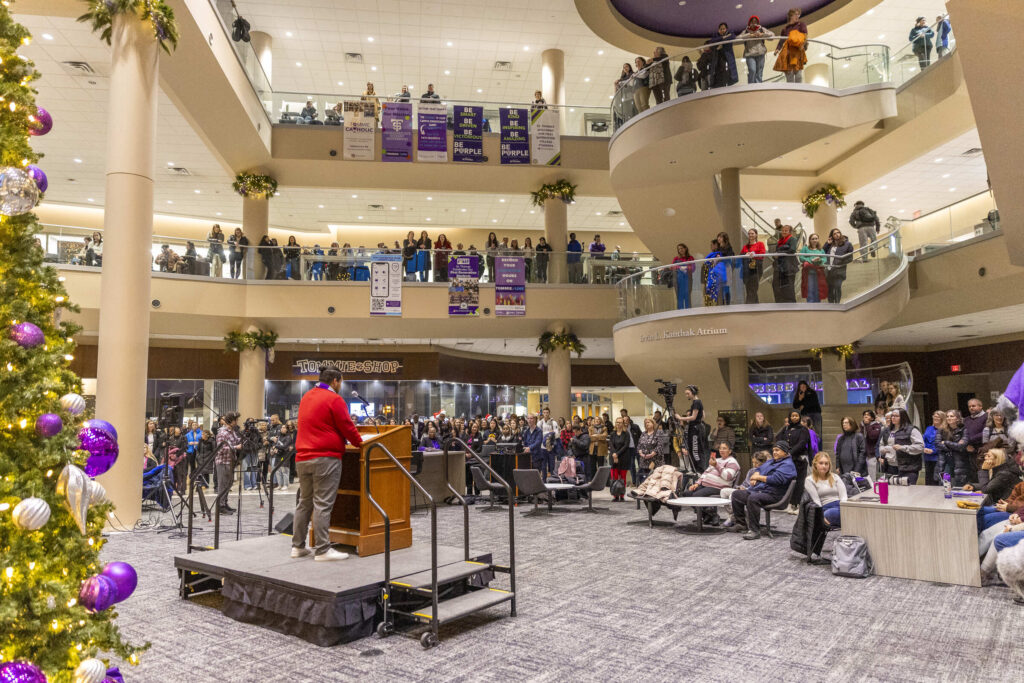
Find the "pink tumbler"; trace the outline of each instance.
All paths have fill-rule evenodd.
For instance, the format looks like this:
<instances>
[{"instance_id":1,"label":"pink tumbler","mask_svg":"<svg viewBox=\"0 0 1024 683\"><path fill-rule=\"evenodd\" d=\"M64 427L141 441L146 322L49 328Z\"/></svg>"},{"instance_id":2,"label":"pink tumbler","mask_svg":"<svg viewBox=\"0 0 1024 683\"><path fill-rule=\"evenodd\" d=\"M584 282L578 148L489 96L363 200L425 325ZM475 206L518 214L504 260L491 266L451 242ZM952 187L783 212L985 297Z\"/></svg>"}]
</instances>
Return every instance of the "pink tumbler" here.
<instances>
[{"instance_id":1,"label":"pink tumbler","mask_svg":"<svg viewBox=\"0 0 1024 683\"><path fill-rule=\"evenodd\" d=\"M874 484L874 491L879 497L880 504L888 504L888 490L889 486L887 481L879 481Z\"/></svg>"}]
</instances>

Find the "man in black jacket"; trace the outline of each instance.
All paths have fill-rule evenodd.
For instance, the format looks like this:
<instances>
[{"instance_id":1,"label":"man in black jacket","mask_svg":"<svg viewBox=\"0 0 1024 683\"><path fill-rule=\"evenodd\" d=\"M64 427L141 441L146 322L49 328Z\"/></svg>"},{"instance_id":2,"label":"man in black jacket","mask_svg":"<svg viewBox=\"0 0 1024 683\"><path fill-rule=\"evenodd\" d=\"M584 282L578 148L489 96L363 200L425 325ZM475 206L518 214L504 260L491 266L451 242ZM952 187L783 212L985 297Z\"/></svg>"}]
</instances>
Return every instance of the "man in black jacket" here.
<instances>
[{"instance_id":1,"label":"man in black jacket","mask_svg":"<svg viewBox=\"0 0 1024 683\"><path fill-rule=\"evenodd\" d=\"M876 212L865 205L863 201L856 201L848 223L857 230L859 247L862 249L876 241L878 232L881 227L879 219ZM868 255L865 251L861 256L861 262L866 262ZM876 251L874 247L870 251L870 257L876 257Z\"/></svg>"},{"instance_id":2,"label":"man in black jacket","mask_svg":"<svg viewBox=\"0 0 1024 683\"><path fill-rule=\"evenodd\" d=\"M789 413L787 422L776 436L776 442L783 441L787 442L790 447L789 451L797 472L796 484L788 511L791 514L797 514L799 502L802 498L809 465L810 434L801 421L800 411L794 410Z\"/></svg>"},{"instance_id":3,"label":"man in black jacket","mask_svg":"<svg viewBox=\"0 0 1024 683\"><path fill-rule=\"evenodd\" d=\"M775 246L775 252L780 255L775 258L773 282L776 303L795 303L795 284L796 274L799 268L798 262L795 255L797 248L797 238L792 235L792 226L783 224L778 242Z\"/></svg>"}]
</instances>

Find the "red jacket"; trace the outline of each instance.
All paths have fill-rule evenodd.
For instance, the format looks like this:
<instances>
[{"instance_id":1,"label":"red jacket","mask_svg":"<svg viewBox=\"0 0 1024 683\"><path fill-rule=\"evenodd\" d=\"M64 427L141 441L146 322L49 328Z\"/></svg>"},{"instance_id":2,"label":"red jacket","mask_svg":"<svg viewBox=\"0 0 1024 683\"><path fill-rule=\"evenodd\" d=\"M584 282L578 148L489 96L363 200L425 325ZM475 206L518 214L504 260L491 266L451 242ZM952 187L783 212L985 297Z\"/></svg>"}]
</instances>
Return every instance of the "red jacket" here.
<instances>
[{"instance_id":1,"label":"red jacket","mask_svg":"<svg viewBox=\"0 0 1024 683\"><path fill-rule=\"evenodd\" d=\"M363 442L360 434L350 417L345 400L333 391L319 387L314 387L301 398L298 415L298 429L296 443L296 461L300 462L320 457L330 457L341 458L345 450L346 442L359 446Z\"/></svg>"}]
</instances>

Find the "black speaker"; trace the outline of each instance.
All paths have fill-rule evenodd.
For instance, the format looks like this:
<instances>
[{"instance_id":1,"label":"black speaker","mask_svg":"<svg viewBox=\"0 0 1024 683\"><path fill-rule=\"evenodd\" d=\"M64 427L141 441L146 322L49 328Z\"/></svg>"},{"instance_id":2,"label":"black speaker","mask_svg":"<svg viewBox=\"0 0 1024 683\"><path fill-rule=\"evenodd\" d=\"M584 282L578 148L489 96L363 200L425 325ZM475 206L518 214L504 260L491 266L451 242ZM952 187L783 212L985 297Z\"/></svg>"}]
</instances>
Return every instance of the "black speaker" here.
<instances>
[{"instance_id":1,"label":"black speaker","mask_svg":"<svg viewBox=\"0 0 1024 683\"><path fill-rule=\"evenodd\" d=\"M293 535L293 513L287 513L274 527L278 533L286 535Z\"/></svg>"}]
</instances>

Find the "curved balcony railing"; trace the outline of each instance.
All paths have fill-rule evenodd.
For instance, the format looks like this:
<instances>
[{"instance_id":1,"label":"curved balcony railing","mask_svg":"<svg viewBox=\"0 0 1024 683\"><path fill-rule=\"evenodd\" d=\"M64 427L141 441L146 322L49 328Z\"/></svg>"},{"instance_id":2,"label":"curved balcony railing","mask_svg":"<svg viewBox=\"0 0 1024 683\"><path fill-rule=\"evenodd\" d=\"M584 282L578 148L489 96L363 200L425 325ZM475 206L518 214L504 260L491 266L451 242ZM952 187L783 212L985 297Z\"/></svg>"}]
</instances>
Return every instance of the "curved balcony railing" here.
<instances>
[{"instance_id":1,"label":"curved balcony railing","mask_svg":"<svg viewBox=\"0 0 1024 683\"><path fill-rule=\"evenodd\" d=\"M751 84L785 82L785 75L772 69L776 58L773 53L781 38L776 36L768 39L755 38L735 39L708 44L659 60L627 79L617 81L610 109L611 118L616 129L628 120L652 107L650 87L643 85L642 79L667 63L672 78L669 101L700 92L742 83ZM807 62L800 73L803 83L840 90L891 81L888 46L870 44L843 48L817 40L806 40ZM746 46L765 43L766 52L760 74L756 61L747 61L743 56ZM687 60L692 64L692 83L686 78L682 63Z\"/></svg>"},{"instance_id":2,"label":"curved balcony railing","mask_svg":"<svg viewBox=\"0 0 1024 683\"><path fill-rule=\"evenodd\" d=\"M847 404L858 405L873 409L883 382L896 385L909 406L913 389L913 374L908 362L874 367L851 367L846 369ZM749 377L750 390L767 404L773 406L791 405L796 387L800 381L806 381L816 390L823 405L830 403L824 389L823 377L821 371L812 371L808 365L802 368L752 368Z\"/></svg>"},{"instance_id":3,"label":"curved balcony railing","mask_svg":"<svg viewBox=\"0 0 1024 683\"><path fill-rule=\"evenodd\" d=\"M793 304L821 306L846 304L874 290L885 283L905 267L907 260L902 250L899 227L844 257L836 258L824 253L801 252L794 254L768 253L762 256L748 255L706 258L652 268L625 278L618 283L621 321L673 311L740 305Z\"/></svg>"},{"instance_id":4,"label":"curved balcony railing","mask_svg":"<svg viewBox=\"0 0 1024 683\"><path fill-rule=\"evenodd\" d=\"M251 279L356 282L369 280L370 264L378 254L402 254L402 247L376 248L320 245L308 246L243 246L234 251L228 243L221 244L219 252L211 251L210 241L154 236L151 249L151 267L154 272L226 279ZM569 252L565 250L547 252L501 247L494 250L479 249L417 250L412 259L403 259L403 268L407 282L447 282L447 264L453 256L467 254L480 256L480 282L494 282L494 258L500 256L524 257L526 281L532 284L551 283L550 272L557 260L565 264L569 284L613 284L660 263L648 252L627 252L608 244L605 252ZM39 237L49 263L102 267L102 246L97 250L91 240L93 234L103 235L103 231L43 224ZM272 269L268 278L266 262Z\"/></svg>"}]
</instances>

